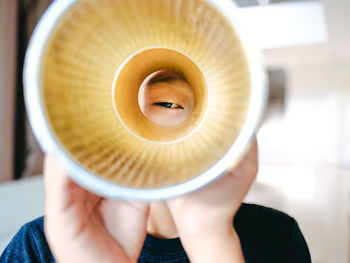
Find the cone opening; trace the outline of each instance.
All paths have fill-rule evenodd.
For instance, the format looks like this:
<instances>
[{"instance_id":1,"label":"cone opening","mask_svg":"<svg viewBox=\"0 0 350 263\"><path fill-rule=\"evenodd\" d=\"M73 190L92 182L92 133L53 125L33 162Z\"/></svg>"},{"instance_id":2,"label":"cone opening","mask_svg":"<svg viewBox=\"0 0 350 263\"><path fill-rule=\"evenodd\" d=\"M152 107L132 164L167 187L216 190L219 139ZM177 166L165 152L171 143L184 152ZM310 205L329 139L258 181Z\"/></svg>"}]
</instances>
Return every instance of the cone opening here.
<instances>
[{"instance_id":1,"label":"cone opening","mask_svg":"<svg viewBox=\"0 0 350 263\"><path fill-rule=\"evenodd\" d=\"M113 86L113 101L116 114L119 119L130 132L144 139L157 142L170 142L184 138L198 126L203 118L207 107L207 91L204 77L199 68L188 56L175 50L164 48L152 48L140 51L130 57L121 65L116 74Z\"/></svg>"}]
</instances>

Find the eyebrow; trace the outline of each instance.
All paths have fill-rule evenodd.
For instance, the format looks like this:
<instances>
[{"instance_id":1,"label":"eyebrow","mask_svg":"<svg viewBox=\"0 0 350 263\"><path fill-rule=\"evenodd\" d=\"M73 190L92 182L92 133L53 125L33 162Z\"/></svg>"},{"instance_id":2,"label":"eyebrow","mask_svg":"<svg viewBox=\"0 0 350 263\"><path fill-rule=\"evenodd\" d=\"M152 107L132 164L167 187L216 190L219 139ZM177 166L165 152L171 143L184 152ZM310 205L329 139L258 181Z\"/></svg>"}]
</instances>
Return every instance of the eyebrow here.
<instances>
[{"instance_id":1,"label":"eyebrow","mask_svg":"<svg viewBox=\"0 0 350 263\"><path fill-rule=\"evenodd\" d=\"M183 81L187 82L186 78L178 73L165 72L161 74L157 76L156 76L150 80L148 84L151 85L153 85L160 82L166 82Z\"/></svg>"}]
</instances>

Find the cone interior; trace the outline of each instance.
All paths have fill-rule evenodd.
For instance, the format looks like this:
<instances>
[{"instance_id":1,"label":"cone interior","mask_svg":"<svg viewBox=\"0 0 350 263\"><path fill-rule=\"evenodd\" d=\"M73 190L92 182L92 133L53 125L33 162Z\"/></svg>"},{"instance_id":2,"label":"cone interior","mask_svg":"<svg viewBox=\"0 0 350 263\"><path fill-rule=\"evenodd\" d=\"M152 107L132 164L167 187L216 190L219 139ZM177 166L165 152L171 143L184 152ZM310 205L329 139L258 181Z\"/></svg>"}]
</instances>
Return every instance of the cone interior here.
<instances>
[{"instance_id":1,"label":"cone interior","mask_svg":"<svg viewBox=\"0 0 350 263\"><path fill-rule=\"evenodd\" d=\"M198 67L189 58L177 51L165 48L152 48L138 52L131 56L116 74L113 93L114 95L114 104L117 115L126 128L136 136L155 142L173 142L177 140L182 139L192 132L198 127L205 114L207 107L207 89L204 77ZM139 98L140 88L147 77L159 71L168 72L167 75L171 74L176 75L181 74L191 90L194 98L194 106L187 118L176 125L160 125L147 118L139 107ZM162 87L165 94L155 94L154 100L160 102L167 102L167 96L170 100L171 85L176 86L176 83L167 82L164 82ZM178 83L177 88L181 90L181 85ZM169 109L162 109L165 111L172 111ZM169 115L169 118L177 117ZM181 100L177 103L183 104ZM170 78L165 75L164 78Z\"/></svg>"},{"instance_id":2,"label":"cone interior","mask_svg":"<svg viewBox=\"0 0 350 263\"><path fill-rule=\"evenodd\" d=\"M69 155L82 166L97 176L123 186L139 188L155 188L177 184L193 178L206 170L221 158L233 144L244 123L250 99L250 81L247 61L241 44L231 24L214 8L202 0L183 1L179 0L103 0L99 1L82 0L73 5L62 17L50 37L42 62L42 91L45 110L49 124L60 144ZM189 83L194 95L194 104L193 109L187 118L179 124L170 126L158 125L145 117L138 103L138 91L145 78L158 70L171 70L183 75Z\"/></svg>"}]
</instances>

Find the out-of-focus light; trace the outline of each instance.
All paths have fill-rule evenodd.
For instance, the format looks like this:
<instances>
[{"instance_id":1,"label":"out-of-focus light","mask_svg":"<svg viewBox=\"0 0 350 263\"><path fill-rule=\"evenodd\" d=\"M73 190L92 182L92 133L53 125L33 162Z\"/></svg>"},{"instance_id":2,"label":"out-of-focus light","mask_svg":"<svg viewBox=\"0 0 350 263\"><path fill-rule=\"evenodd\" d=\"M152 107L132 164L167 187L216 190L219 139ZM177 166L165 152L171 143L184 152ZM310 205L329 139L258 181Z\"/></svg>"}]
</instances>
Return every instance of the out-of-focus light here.
<instances>
[{"instance_id":1,"label":"out-of-focus light","mask_svg":"<svg viewBox=\"0 0 350 263\"><path fill-rule=\"evenodd\" d=\"M281 189L284 195L295 199L299 199L308 200L314 198L315 194L315 178L316 178L314 169L308 165L296 164L294 165L261 165L257 181L261 184Z\"/></svg>"},{"instance_id":2,"label":"out-of-focus light","mask_svg":"<svg viewBox=\"0 0 350 263\"><path fill-rule=\"evenodd\" d=\"M270 0L258 0L258 4L261 5L266 5L270 3Z\"/></svg>"},{"instance_id":3,"label":"out-of-focus light","mask_svg":"<svg viewBox=\"0 0 350 263\"><path fill-rule=\"evenodd\" d=\"M276 4L239 8L237 14L237 21L240 27L241 31L250 42L260 49L268 49L308 44L321 43L327 41L327 33L324 13L322 4L318 1L295 1L297 2L276 3ZM262 0L258 2L267 3L270 1Z\"/></svg>"},{"instance_id":4,"label":"out-of-focus light","mask_svg":"<svg viewBox=\"0 0 350 263\"><path fill-rule=\"evenodd\" d=\"M282 190L285 195L296 198L305 199L312 199L315 195L315 173L313 169L309 166L305 165L296 165L287 170L286 176L285 180L282 185Z\"/></svg>"}]
</instances>

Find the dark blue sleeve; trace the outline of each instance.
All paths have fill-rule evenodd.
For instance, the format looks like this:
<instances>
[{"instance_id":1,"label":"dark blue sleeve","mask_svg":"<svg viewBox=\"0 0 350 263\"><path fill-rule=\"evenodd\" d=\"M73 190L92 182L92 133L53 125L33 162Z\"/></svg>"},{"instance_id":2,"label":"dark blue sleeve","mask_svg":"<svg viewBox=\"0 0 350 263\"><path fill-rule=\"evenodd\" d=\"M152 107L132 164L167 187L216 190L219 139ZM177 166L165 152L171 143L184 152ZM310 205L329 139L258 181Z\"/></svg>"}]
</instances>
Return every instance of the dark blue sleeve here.
<instances>
[{"instance_id":1,"label":"dark blue sleeve","mask_svg":"<svg viewBox=\"0 0 350 263\"><path fill-rule=\"evenodd\" d=\"M296 221L292 218L290 221L291 229L290 237L285 258L285 262L288 263L300 262L301 263L311 263L311 258L308 247L305 240L303 235Z\"/></svg>"},{"instance_id":2,"label":"dark blue sleeve","mask_svg":"<svg viewBox=\"0 0 350 263\"><path fill-rule=\"evenodd\" d=\"M11 263L15 263L48 262L55 262L48 245L45 236L43 228L43 217L42 217L24 225L15 236L8 245L3 253L0 258L0 263L10 262Z\"/></svg>"},{"instance_id":3,"label":"dark blue sleeve","mask_svg":"<svg viewBox=\"0 0 350 263\"><path fill-rule=\"evenodd\" d=\"M284 213L270 208L252 204L243 204L237 213L235 219L234 226L240 238L243 252L247 263L282 263L311 263L310 255L307 244L301 231L295 219Z\"/></svg>"}]
</instances>

